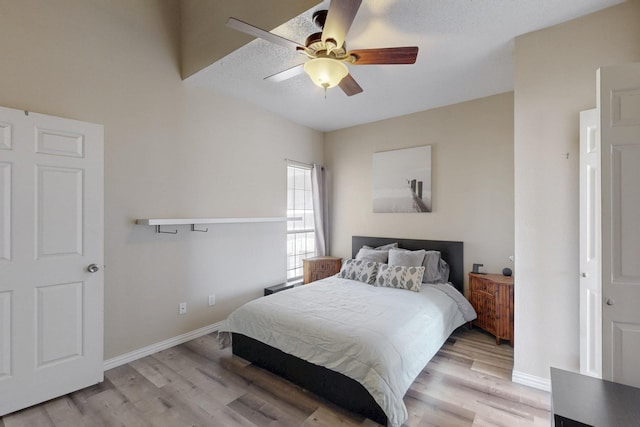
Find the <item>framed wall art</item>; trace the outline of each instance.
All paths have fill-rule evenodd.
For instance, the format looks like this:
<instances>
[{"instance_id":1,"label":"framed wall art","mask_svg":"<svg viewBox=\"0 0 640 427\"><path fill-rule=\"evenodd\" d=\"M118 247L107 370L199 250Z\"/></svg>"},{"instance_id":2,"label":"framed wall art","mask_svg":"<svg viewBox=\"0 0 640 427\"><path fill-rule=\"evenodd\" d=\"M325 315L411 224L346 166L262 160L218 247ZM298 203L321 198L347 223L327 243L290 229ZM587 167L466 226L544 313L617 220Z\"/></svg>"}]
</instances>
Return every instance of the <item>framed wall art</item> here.
<instances>
[{"instance_id":1,"label":"framed wall art","mask_svg":"<svg viewBox=\"0 0 640 427\"><path fill-rule=\"evenodd\" d=\"M431 145L383 152L373 153L373 213L385 213L432 212L431 183Z\"/></svg>"}]
</instances>

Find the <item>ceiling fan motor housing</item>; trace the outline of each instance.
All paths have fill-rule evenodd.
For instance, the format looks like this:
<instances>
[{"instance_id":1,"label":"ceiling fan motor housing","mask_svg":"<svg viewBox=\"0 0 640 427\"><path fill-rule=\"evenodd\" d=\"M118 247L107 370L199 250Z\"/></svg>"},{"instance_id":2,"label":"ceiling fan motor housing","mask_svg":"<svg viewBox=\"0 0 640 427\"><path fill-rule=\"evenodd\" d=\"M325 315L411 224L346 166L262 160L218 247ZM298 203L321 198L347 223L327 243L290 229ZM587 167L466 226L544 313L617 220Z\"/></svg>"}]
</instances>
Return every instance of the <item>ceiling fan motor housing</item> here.
<instances>
[{"instance_id":1,"label":"ceiling fan motor housing","mask_svg":"<svg viewBox=\"0 0 640 427\"><path fill-rule=\"evenodd\" d=\"M334 39L328 39L323 42L322 39L322 32L318 32L310 35L306 38L305 45L310 53L312 53L311 57L328 57L334 59L344 59L346 52L346 42L340 47L338 47Z\"/></svg>"}]
</instances>

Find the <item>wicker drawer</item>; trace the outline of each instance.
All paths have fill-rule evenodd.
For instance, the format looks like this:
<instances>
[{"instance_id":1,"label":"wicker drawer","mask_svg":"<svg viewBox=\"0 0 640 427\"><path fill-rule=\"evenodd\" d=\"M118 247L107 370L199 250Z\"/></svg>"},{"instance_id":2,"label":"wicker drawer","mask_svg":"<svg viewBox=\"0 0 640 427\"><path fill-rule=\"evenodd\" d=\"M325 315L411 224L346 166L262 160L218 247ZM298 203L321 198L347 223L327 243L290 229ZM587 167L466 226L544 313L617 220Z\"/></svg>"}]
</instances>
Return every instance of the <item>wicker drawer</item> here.
<instances>
[{"instance_id":1,"label":"wicker drawer","mask_svg":"<svg viewBox=\"0 0 640 427\"><path fill-rule=\"evenodd\" d=\"M470 281L470 286L474 292L481 292L489 294L494 296L495 290L495 285L492 281L482 278L476 278Z\"/></svg>"},{"instance_id":2,"label":"wicker drawer","mask_svg":"<svg viewBox=\"0 0 640 427\"><path fill-rule=\"evenodd\" d=\"M336 274L340 271L342 259L338 257L323 256L319 257L315 257L306 259L303 260L303 283L307 284Z\"/></svg>"}]
</instances>

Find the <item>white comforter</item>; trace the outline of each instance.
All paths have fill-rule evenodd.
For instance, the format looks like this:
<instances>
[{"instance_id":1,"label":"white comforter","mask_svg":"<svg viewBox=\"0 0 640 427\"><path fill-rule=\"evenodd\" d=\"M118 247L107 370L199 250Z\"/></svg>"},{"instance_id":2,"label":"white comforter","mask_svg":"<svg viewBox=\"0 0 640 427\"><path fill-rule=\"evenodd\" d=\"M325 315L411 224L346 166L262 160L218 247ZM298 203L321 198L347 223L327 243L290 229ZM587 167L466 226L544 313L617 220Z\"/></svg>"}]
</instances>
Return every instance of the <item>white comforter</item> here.
<instances>
[{"instance_id":1,"label":"white comforter","mask_svg":"<svg viewBox=\"0 0 640 427\"><path fill-rule=\"evenodd\" d=\"M458 302L437 287L450 285L423 285L421 292L371 286L360 282L334 277L251 301L234 311L228 318L230 331L240 333L312 363L341 373L361 383L369 392L387 415L390 426L399 426L409 417L402 398L411 384L454 329L467 321L457 305L469 304L463 298Z\"/></svg>"}]
</instances>

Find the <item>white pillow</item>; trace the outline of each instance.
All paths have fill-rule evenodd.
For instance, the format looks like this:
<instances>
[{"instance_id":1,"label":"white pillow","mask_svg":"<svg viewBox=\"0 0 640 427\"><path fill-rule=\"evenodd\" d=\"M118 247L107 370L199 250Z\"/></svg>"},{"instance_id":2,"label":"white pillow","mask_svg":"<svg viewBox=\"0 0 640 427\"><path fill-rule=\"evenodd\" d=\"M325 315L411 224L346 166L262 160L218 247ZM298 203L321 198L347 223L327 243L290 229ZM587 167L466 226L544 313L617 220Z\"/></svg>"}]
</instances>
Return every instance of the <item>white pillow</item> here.
<instances>
[{"instance_id":1,"label":"white pillow","mask_svg":"<svg viewBox=\"0 0 640 427\"><path fill-rule=\"evenodd\" d=\"M385 264L380 264L378 267L377 277L375 281L375 286L382 287L389 287L409 290L419 292L422 284L422 279L425 269L423 266L418 267L396 266Z\"/></svg>"},{"instance_id":2,"label":"white pillow","mask_svg":"<svg viewBox=\"0 0 640 427\"><path fill-rule=\"evenodd\" d=\"M426 251L424 250L411 251L403 249L389 249L388 265L406 266L410 266L417 267L422 266Z\"/></svg>"}]
</instances>

